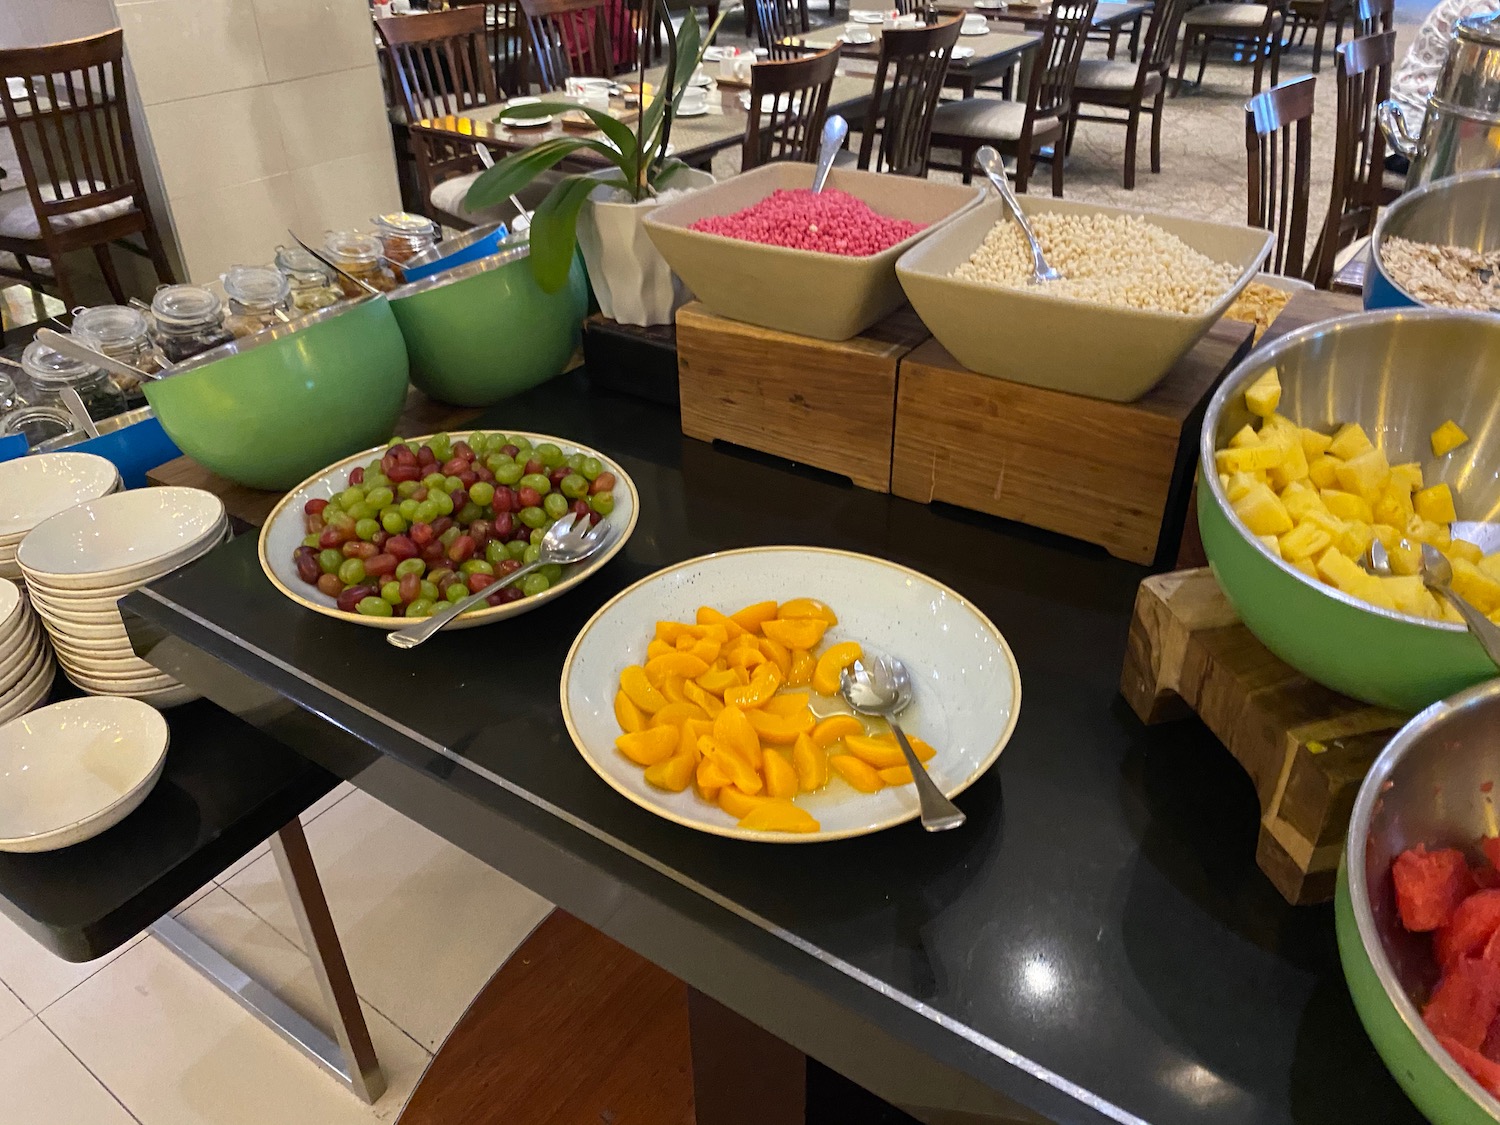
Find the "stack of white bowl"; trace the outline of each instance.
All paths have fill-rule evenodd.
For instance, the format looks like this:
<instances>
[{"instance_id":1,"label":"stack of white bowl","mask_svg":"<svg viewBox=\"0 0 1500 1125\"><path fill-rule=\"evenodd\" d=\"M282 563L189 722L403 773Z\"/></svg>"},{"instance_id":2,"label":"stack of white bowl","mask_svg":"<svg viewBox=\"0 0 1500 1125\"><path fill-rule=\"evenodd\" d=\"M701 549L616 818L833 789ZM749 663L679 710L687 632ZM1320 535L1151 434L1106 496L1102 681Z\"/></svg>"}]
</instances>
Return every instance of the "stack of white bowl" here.
<instances>
[{"instance_id":1,"label":"stack of white bowl","mask_svg":"<svg viewBox=\"0 0 1500 1125\"><path fill-rule=\"evenodd\" d=\"M23 457L0 463L0 578L19 579L22 575L15 556L20 542L34 526L55 514L78 504L98 499L122 489L121 479L115 466L105 458L86 453L62 451Z\"/></svg>"},{"instance_id":2,"label":"stack of white bowl","mask_svg":"<svg viewBox=\"0 0 1500 1125\"><path fill-rule=\"evenodd\" d=\"M0 725L26 713L45 702L53 682L55 668L48 642L41 626L18 585L6 579L0 579Z\"/></svg>"},{"instance_id":3,"label":"stack of white bowl","mask_svg":"<svg viewBox=\"0 0 1500 1125\"><path fill-rule=\"evenodd\" d=\"M230 536L223 502L207 491L176 487L155 487L119 493L69 509L38 524L22 542L17 555L33 606L51 639L59 665L76 685L90 694L128 696L158 706L171 706L197 697L196 693L134 654L116 603L126 594L203 555Z\"/></svg>"}]
</instances>

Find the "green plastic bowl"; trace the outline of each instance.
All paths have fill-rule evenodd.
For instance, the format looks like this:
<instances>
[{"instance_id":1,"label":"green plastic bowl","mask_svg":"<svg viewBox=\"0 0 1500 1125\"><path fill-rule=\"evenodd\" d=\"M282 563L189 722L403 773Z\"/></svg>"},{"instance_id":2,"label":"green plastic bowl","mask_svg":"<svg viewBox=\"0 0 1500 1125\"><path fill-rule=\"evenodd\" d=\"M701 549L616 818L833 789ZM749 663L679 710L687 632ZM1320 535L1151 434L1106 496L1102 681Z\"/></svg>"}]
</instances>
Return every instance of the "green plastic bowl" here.
<instances>
[{"instance_id":1,"label":"green plastic bowl","mask_svg":"<svg viewBox=\"0 0 1500 1125\"><path fill-rule=\"evenodd\" d=\"M1428 936L1410 934L1401 926L1394 898L1390 864L1401 851L1420 842L1432 847L1456 846L1468 851L1486 830L1486 799L1481 787L1500 769L1500 681L1494 681L1432 706L1411 720L1394 738L1371 767L1356 799L1336 891L1336 932L1344 974L1359 1017L1383 1061L1415 1105L1435 1125L1493 1125L1500 1117L1500 1106L1442 1049L1421 1019L1419 1008L1435 983L1436 972Z\"/></svg>"},{"instance_id":2,"label":"green plastic bowl","mask_svg":"<svg viewBox=\"0 0 1500 1125\"><path fill-rule=\"evenodd\" d=\"M1450 482L1465 534L1490 552L1500 547L1500 413L1493 408L1500 395L1500 316L1430 310L1381 310L1312 325L1255 352L1225 379L1208 406L1201 435L1200 466L1213 466L1215 451L1252 418L1244 403L1243 390L1268 369L1277 367L1283 388L1280 412L1300 424L1330 431L1336 423L1359 421L1394 462L1421 461L1428 483ZM1465 627L1383 610L1312 579L1271 552L1235 517L1215 471L1199 471L1198 515L1205 551L1217 581L1247 627L1274 654L1310 678L1348 696L1411 713L1498 673ZM1429 434L1450 417L1470 432L1471 441L1442 459L1432 458Z\"/></svg>"},{"instance_id":3,"label":"green plastic bowl","mask_svg":"<svg viewBox=\"0 0 1500 1125\"><path fill-rule=\"evenodd\" d=\"M529 241L506 245L496 254L406 285L390 293L390 302L406 344L413 384L433 398L456 405L485 407L553 378L564 370L579 342L581 327L588 305L588 286L582 262L575 256L567 284L555 294L544 293L535 280L529 262Z\"/></svg>"},{"instance_id":4,"label":"green plastic bowl","mask_svg":"<svg viewBox=\"0 0 1500 1125\"><path fill-rule=\"evenodd\" d=\"M145 395L168 435L184 453L212 471L244 486L285 491L324 465L390 438L407 396L408 361L401 334L384 294L357 298L189 358L165 378L144 383Z\"/></svg>"}]
</instances>

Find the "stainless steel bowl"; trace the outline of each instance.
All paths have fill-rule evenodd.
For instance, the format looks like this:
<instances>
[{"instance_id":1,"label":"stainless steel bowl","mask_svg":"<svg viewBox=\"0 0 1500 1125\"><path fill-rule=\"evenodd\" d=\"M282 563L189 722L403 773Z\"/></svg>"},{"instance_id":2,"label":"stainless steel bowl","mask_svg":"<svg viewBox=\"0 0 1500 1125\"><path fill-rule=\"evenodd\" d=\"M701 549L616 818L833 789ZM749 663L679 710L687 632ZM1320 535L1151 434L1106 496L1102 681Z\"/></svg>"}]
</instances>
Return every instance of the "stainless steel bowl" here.
<instances>
[{"instance_id":1,"label":"stainless steel bowl","mask_svg":"<svg viewBox=\"0 0 1500 1125\"><path fill-rule=\"evenodd\" d=\"M1383 247L1388 239L1395 237L1486 251L1500 247L1500 170L1469 173L1432 182L1401 197L1381 214L1370 243L1370 264L1366 271L1363 298L1366 309L1414 306L1427 307L1391 278L1383 265Z\"/></svg>"}]
</instances>

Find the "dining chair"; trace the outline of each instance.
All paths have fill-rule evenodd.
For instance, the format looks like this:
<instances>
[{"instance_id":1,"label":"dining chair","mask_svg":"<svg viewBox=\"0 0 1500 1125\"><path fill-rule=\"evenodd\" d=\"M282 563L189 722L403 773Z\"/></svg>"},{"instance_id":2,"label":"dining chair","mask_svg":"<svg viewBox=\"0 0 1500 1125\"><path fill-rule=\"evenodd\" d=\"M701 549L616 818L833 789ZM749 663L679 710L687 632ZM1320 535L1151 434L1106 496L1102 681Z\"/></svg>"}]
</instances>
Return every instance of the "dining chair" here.
<instances>
[{"instance_id":1,"label":"dining chair","mask_svg":"<svg viewBox=\"0 0 1500 1125\"><path fill-rule=\"evenodd\" d=\"M816 162L831 88L840 56L840 46L828 50L794 59L765 61L752 65L749 98L749 119L742 149L741 170L745 171L772 161Z\"/></svg>"},{"instance_id":2,"label":"dining chair","mask_svg":"<svg viewBox=\"0 0 1500 1125\"><path fill-rule=\"evenodd\" d=\"M524 51L523 22L518 0L447 0L450 8L475 6L484 8L488 54L494 69L496 86L499 91L512 95L524 93L523 55Z\"/></svg>"},{"instance_id":3,"label":"dining chair","mask_svg":"<svg viewBox=\"0 0 1500 1125\"><path fill-rule=\"evenodd\" d=\"M1337 253L1356 239L1372 234L1379 208L1396 200L1400 190L1384 183L1385 137L1376 120L1376 107L1389 96L1396 45L1396 32L1387 31L1353 40L1335 50L1337 93L1335 150L1329 208L1314 253L1309 279L1320 289L1331 285Z\"/></svg>"},{"instance_id":4,"label":"dining chair","mask_svg":"<svg viewBox=\"0 0 1500 1125\"><path fill-rule=\"evenodd\" d=\"M1068 126L1067 149L1070 153L1078 121L1100 122L1126 126L1123 185L1129 191L1135 187L1137 140L1142 113L1151 117L1150 156L1152 173L1161 172L1161 129L1166 87L1175 53L1177 37L1187 0L1156 0L1141 45L1138 63L1108 58L1079 60L1073 90L1073 111ZM1107 114L1088 114L1079 109L1084 105L1124 111L1125 118Z\"/></svg>"},{"instance_id":5,"label":"dining chair","mask_svg":"<svg viewBox=\"0 0 1500 1125\"><path fill-rule=\"evenodd\" d=\"M1265 64L1269 58L1271 85L1278 82L1287 6L1291 0L1267 0L1263 3L1239 2L1214 2L1201 4L1187 11L1182 21L1183 37L1173 96L1181 93L1187 60L1195 45L1200 49L1199 66L1195 86L1201 86L1210 49L1216 43L1228 43L1239 56L1254 55L1253 93L1260 93Z\"/></svg>"},{"instance_id":6,"label":"dining chair","mask_svg":"<svg viewBox=\"0 0 1500 1125\"><path fill-rule=\"evenodd\" d=\"M883 29L880 53L862 132L858 168L926 178L935 112L963 19L955 16L924 27Z\"/></svg>"},{"instance_id":7,"label":"dining chair","mask_svg":"<svg viewBox=\"0 0 1500 1125\"><path fill-rule=\"evenodd\" d=\"M1345 25L1355 15L1352 0L1290 0L1285 38L1285 45L1289 46L1295 41L1298 46L1304 45L1309 31L1316 31L1310 69L1316 74L1320 69L1327 27L1331 21L1334 25L1334 50L1340 45Z\"/></svg>"},{"instance_id":8,"label":"dining chair","mask_svg":"<svg viewBox=\"0 0 1500 1125\"><path fill-rule=\"evenodd\" d=\"M53 285L68 308L74 306L74 290L63 256L71 251L92 250L114 302L124 304L129 296L121 287L111 255L111 243L141 253L127 238L138 234L161 283L175 280L147 196L134 142L123 70L123 31L116 29L94 36L44 46L0 50L0 111L9 128L25 190L0 194L0 249L15 255L16 267L0 267L0 274L22 280L37 290ZM32 258L50 263L51 275L44 274Z\"/></svg>"},{"instance_id":9,"label":"dining chair","mask_svg":"<svg viewBox=\"0 0 1500 1125\"><path fill-rule=\"evenodd\" d=\"M1316 78L1307 75L1253 96L1245 105L1245 137L1247 157L1248 224L1274 232L1274 247L1268 270L1295 278L1303 277L1309 202L1312 119Z\"/></svg>"},{"instance_id":10,"label":"dining chair","mask_svg":"<svg viewBox=\"0 0 1500 1125\"><path fill-rule=\"evenodd\" d=\"M544 93L562 89L569 77L613 77L619 70L611 43L605 0L520 0L526 25L526 49L529 75Z\"/></svg>"},{"instance_id":11,"label":"dining chair","mask_svg":"<svg viewBox=\"0 0 1500 1125\"><path fill-rule=\"evenodd\" d=\"M472 144L440 137L414 126L424 119L440 118L500 102L495 71L487 53L486 8L477 5L375 20L376 28L384 43L399 92L416 170L418 192L429 218L459 230L487 220L465 209L463 197L484 167Z\"/></svg>"},{"instance_id":12,"label":"dining chair","mask_svg":"<svg viewBox=\"0 0 1500 1125\"><path fill-rule=\"evenodd\" d=\"M1385 31L1393 30L1395 0L1355 0L1354 33L1356 37L1366 37Z\"/></svg>"},{"instance_id":13,"label":"dining chair","mask_svg":"<svg viewBox=\"0 0 1500 1125\"><path fill-rule=\"evenodd\" d=\"M771 59L788 59L798 57L804 53L793 37L807 32L809 28L806 9L795 0L753 0L754 30L759 46L767 50Z\"/></svg>"},{"instance_id":14,"label":"dining chair","mask_svg":"<svg viewBox=\"0 0 1500 1125\"><path fill-rule=\"evenodd\" d=\"M1033 60L1025 101L977 96L939 105L934 115L932 146L958 150L964 183L972 181L975 151L986 144L994 146L1004 157L1015 159L1015 190L1026 191L1033 164L1046 146L1051 146L1052 195L1062 197L1064 184L1066 131L1072 111L1073 88L1083 46L1091 26L1097 0L1056 0L1048 13L1037 52Z\"/></svg>"}]
</instances>

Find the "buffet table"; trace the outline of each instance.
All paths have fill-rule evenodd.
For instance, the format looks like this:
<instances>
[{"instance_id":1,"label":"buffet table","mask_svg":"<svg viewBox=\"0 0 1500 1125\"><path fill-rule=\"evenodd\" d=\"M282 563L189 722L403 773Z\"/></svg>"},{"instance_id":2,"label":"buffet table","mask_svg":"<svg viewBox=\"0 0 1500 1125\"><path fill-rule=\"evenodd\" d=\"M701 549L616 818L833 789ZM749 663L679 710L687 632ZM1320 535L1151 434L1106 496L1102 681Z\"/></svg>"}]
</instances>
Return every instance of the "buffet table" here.
<instances>
[{"instance_id":1,"label":"buffet table","mask_svg":"<svg viewBox=\"0 0 1500 1125\"><path fill-rule=\"evenodd\" d=\"M418 651L398 653L379 632L312 615L278 594L262 575L253 536L243 536L121 604L181 642L157 647L152 659L265 733L398 809L685 980L696 992L694 1031L735 1029L745 1058L780 1060L760 1076L768 1099L800 1055L755 1051L756 1038L784 1040L923 1120L1189 1123L1416 1122L1420 1119L1373 1052L1352 1009L1335 950L1331 907L1290 908L1254 866L1258 805L1248 780L1219 744L1196 723L1145 729L1116 694L1132 603L1144 570L1072 541L969 513L856 489L835 478L684 438L672 410L594 389L577 370L480 416L481 427L562 434L615 456L642 489L641 523L624 552L574 593L509 622L443 636ZM1008 637L1023 674L1021 721L998 766L959 799L970 821L960 832L928 837L915 823L861 839L809 847L762 847L701 835L644 812L605 786L574 749L559 712L558 679L564 656L580 626L614 592L662 566L718 549L773 543L814 544L872 553L919 569L970 597ZM711 1098L699 1100L702 1125L735 1119ZM762 1125L793 1119L762 1112Z\"/></svg>"}]
</instances>

